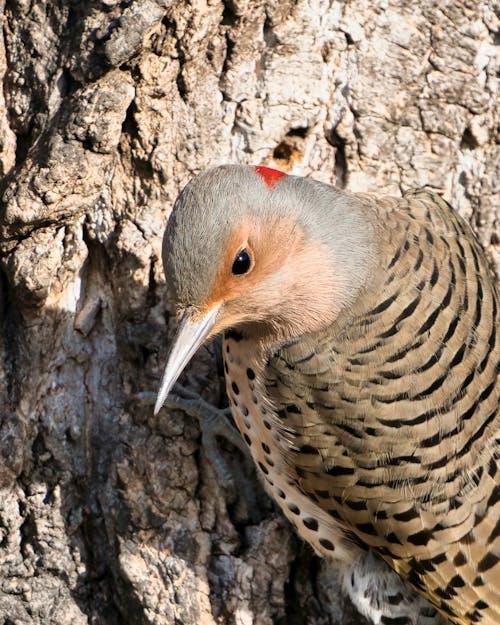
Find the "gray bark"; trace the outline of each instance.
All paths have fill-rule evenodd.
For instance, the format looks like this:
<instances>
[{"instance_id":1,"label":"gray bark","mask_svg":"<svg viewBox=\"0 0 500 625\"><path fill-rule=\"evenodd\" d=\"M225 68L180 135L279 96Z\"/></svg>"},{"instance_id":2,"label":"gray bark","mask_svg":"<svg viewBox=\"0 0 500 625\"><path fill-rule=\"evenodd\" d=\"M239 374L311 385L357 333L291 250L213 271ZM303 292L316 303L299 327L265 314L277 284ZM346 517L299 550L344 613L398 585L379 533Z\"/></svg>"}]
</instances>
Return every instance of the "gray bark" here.
<instances>
[{"instance_id":1,"label":"gray bark","mask_svg":"<svg viewBox=\"0 0 500 625\"><path fill-rule=\"evenodd\" d=\"M237 494L224 491L201 446L198 422L182 413L162 411L157 418L137 394L157 389L174 323L160 263L161 236L178 188L200 169L223 162L264 163L354 190L398 194L413 186L432 185L472 223L496 268L500 271L500 220L497 81L498 20L492 0L408 1L245 0L133 1L4 0L0 2L4 26L0 46L0 323L0 489L0 622L5 625L94 624L334 624L360 621L339 595L334 566L317 559L296 537L260 488L248 459L222 441L222 453L235 474ZM217 405L224 397L212 349L202 349L184 381Z\"/></svg>"}]
</instances>

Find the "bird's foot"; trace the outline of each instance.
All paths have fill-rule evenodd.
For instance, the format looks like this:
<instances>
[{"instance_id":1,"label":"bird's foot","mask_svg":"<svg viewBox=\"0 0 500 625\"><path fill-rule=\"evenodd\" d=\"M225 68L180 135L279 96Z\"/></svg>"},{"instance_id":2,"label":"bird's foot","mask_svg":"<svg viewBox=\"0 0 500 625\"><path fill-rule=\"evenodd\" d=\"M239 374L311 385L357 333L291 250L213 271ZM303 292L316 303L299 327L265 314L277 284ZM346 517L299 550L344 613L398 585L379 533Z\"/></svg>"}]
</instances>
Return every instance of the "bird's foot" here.
<instances>
[{"instance_id":1,"label":"bird's foot","mask_svg":"<svg viewBox=\"0 0 500 625\"><path fill-rule=\"evenodd\" d=\"M233 492L235 488L235 480L232 472L221 453L217 437L224 438L246 456L249 452L239 433L232 424L231 412L229 408L225 409L218 409L205 400L197 393L176 383L172 392L164 402L163 407L172 410L182 410L185 414L199 419L203 449L215 470L222 486L229 492ZM154 404L157 394L150 392L136 393L135 398L143 402Z\"/></svg>"},{"instance_id":2,"label":"bird's foot","mask_svg":"<svg viewBox=\"0 0 500 625\"><path fill-rule=\"evenodd\" d=\"M383 561L369 550L345 572L343 578L343 584L352 602L359 611L376 625L395 623L399 625L449 625L448 621L443 618L431 604L418 594L394 571Z\"/></svg>"}]
</instances>

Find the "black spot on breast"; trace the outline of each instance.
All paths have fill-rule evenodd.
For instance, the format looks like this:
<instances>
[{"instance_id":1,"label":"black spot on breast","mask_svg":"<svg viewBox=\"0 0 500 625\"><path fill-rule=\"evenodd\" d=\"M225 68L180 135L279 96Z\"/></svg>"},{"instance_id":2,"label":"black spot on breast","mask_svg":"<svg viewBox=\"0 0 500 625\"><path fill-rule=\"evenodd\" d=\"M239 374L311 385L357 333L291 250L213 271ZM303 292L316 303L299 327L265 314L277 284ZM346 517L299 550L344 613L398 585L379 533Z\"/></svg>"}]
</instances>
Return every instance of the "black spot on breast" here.
<instances>
[{"instance_id":1,"label":"black spot on breast","mask_svg":"<svg viewBox=\"0 0 500 625\"><path fill-rule=\"evenodd\" d=\"M246 374L249 380L254 380L255 378L255 373L252 368L248 368L247 367Z\"/></svg>"},{"instance_id":2,"label":"black spot on breast","mask_svg":"<svg viewBox=\"0 0 500 625\"><path fill-rule=\"evenodd\" d=\"M279 498L280 498L284 500L286 499L286 495L285 494L280 488L276 487L276 492Z\"/></svg>"},{"instance_id":3,"label":"black spot on breast","mask_svg":"<svg viewBox=\"0 0 500 625\"><path fill-rule=\"evenodd\" d=\"M299 515L300 515L300 510L297 505L291 502L287 504L288 509L294 514Z\"/></svg>"},{"instance_id":4,"label":"black spot on breast","mask_svg":"<svg viewBox=\"0 0 500 625\"><path fill-rule=\"evenodd\" d=\"M270 454L270 449L268 445L266 443L262 442L261 444L262 448L266 454Z\"/></svg>"},{"instance_id":5,"label":"black spot on breast","mask_svg":"<svg viewBox=\"0 0 500 625\"><path fill-rule=\"evenodd\" d=\"M305 527L309 529L309 530L316 531L318 530L318 521L315 519L311 517L305 517L302 521Z\"/></svg>"},{"instance_id":6,"label":"black spot on breast","mask_svg":"<svg viewBox=\"0 0 500 625\"><path fill-rule=\"evenodd\" d=\"M240 411L243 416L248 416L249 412L245 405L241 404L243 405L240 405Z\"/></svg>"},{"instance_id":7,"label":"black spot on breast","mask_svg":"<svg viewBox=\"0 0 500 625\"><path fill-rule=\"evenodd\" d=\"M266 466L259 461L258 464L259 467L266 476L267 474L268 476L269 472Z\"/></svg>"},{"instance_id":8,"label":"black spot on breast","mask_svg":"<svg viewBox=\"0 0 500 625\"><path fill-rule=\"evenodd\" d=\"M237 384L233 381L231 384L232 389L236 396L237 395L239 394L239 389Z\"/></svg>"},{"instance_id":9,"label":"black spot on breast","mask_svg":"<svg viewBox=\"0 0 500 625\"><path fill-rule=\"evenodd\" d=\"M332 551L335 549L333 543L329 540L325 538L320 538L319 541L320 545L327 550Z\"/></svg>"},{"instance_id":10,"label":"black spot on breast","mask_svg":"<svg viewBox=\"0 0 500 625\"><path fill-rule=\"evenodd\" d=\"M245 433L244 432L243 437L246 443L250 446L251 446L251 440L249 436Z\"/></svg>"},{"instance_id":11,"label":"black spot on breast","mask_svg":"<svg viewBox=\"0 0 500 625\"><path fill-rule=\"evenodd\" d=\"M225 373L228 374L229 374L229 370L228 366L227 361L224 361L224 365Z\"/></svg>"}]
</instances>

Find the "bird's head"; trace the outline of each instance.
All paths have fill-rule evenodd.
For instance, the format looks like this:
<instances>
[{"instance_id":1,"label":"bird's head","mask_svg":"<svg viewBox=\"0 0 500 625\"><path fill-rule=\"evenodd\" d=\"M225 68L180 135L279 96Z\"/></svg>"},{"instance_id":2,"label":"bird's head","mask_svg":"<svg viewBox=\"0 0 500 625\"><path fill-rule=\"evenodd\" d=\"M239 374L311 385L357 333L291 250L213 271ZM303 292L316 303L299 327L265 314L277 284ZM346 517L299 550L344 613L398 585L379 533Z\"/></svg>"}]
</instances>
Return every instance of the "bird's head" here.
<instances>
[{"instance_id":1,"label":"bird's head","mask_svg":"<svg viewBox=\"0 0 500 625\"><path fill-rule=\"evenodd\" d=\"M198 347L207 339L228 328L238 328L244 335L263 341L278 342L321 329L332 323L341 310L353 302L366 279L373 253L374 230L362 209L362 204L352 196L315 181L288 175L266 167L236 166L221 166L200 174L185 187L176 201L166 229L163 244L163 260L166 277L181 319L179 331L170 354L155 409L159 410L176 380Z\"/></svg>"}]
</instances>

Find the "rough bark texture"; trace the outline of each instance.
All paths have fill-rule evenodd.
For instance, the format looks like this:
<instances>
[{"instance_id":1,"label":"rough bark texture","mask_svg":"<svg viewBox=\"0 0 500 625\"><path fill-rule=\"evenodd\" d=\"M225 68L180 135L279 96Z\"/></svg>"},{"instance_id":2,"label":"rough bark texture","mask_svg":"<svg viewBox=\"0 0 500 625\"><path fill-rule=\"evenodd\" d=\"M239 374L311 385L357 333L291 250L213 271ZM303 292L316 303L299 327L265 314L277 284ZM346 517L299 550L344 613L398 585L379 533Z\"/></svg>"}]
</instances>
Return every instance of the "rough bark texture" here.
<instances>
[{"instance_id":1,"label":"rough bark texture","mask_svg":"<svg viewBox=\"0 0 500 625\"><path fill-rule=\"evenodd\" d=\"M493 0L348 0L189 0L101 0L0 0L4 27L0 47L0 169L1 173L0 344L0 623L5 625L222 624L335 624L360 621L339 595L334 566L319 561L295 536L262 491L246 458L223 442L223 454L235 473L237 495L223 490L201 447L198 422L180 413L161 412L157 418L137 393L156 390L174 326L160 262L161 235L178 188L202 168L223 162L266 163L358 191L394 192L428 184L439 190L472 224L500 270L498 116L495 48L498 26ZM212 350L202 350L184 381L216 403L224 400Z\"/></svg>"}]
</instances>

